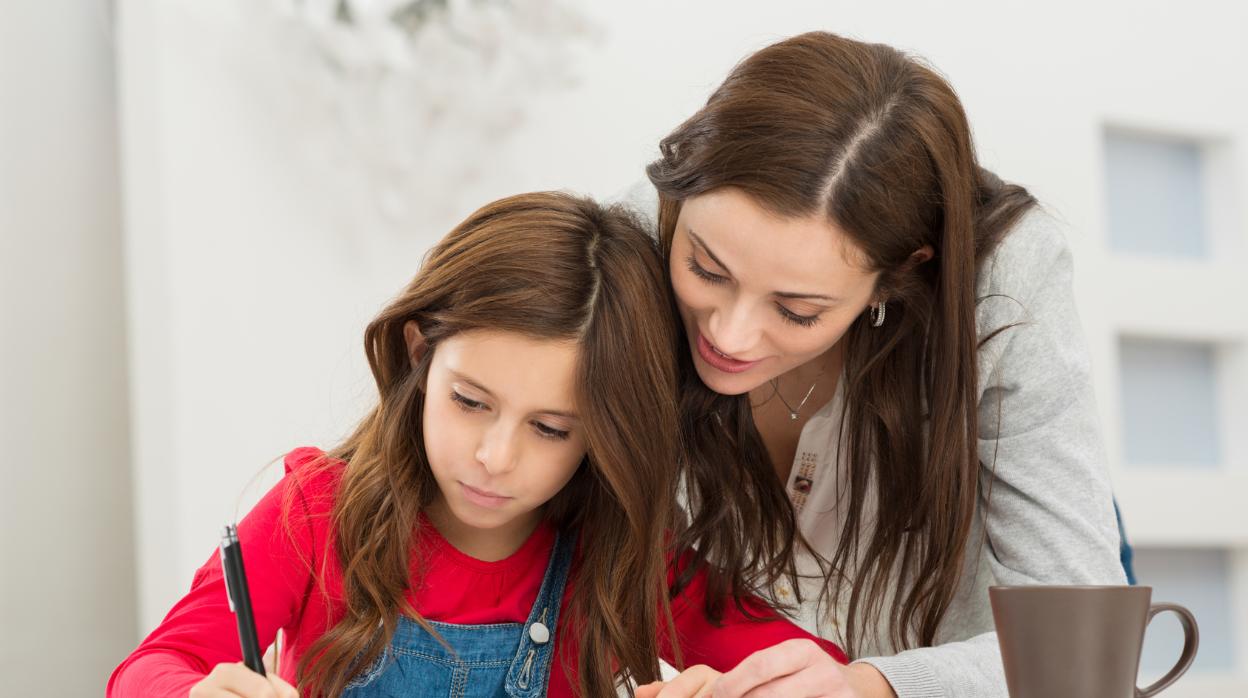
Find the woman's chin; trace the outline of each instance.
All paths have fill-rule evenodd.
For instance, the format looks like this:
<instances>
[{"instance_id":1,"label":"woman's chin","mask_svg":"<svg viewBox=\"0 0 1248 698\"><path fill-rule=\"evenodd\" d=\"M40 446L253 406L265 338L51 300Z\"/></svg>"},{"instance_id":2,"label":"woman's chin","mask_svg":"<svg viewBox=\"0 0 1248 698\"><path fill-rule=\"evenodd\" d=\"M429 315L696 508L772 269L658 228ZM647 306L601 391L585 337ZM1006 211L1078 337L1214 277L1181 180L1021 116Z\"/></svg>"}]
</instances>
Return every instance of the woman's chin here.
<instances>
[{"instance_id":1,"label":"woman's chin","mask_svg":"<svg viewBox=\"0 0 1248 698\"><path fill-rule=\"evenodd\" d=\"M715 368L707 364L699 357L695 357L694 364L697 372L704 385L711 390L719 394L732 396L746 394L758 387L765 382L766 378L760 378L756 371L750 370L736 374L729 373Z\"/></svg>"}]
</instances>

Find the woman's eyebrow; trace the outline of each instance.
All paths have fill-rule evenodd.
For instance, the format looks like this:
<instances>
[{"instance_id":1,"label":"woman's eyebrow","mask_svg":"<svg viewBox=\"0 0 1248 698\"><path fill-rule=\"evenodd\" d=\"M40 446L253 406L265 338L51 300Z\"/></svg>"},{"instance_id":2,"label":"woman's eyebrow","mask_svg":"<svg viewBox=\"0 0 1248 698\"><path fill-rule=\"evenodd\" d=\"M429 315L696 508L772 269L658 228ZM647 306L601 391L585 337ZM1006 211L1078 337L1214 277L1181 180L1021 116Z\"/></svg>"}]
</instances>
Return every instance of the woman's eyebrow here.
<instances>
[{"instance_id":1,"label":"woman's eyebrow","mask_svg":"<svg viewBox=\"0 0 1248 698\"><path fill-rule=\"evenodd\" d=\"M788 299L815 299L827 301L833 303L841 302L839 298L834 297L822 294L813 294L789 292L785 292L775 291L772 295Z\"/></svg>"},{"instance_id":2,"label":"woman's eyebrow","mask_svg":"<svg viewBox=\"0 0 1248 698\"><path fill-rule=\"evenodd\" d=\"M771 294L782 298L798 300L821 300L833 303L839 303L841 299L829 295L793 292L775 291ZM688 234L693 242L721 268L731 277L732 272L710 249L706 244L692 229L688 229Z\"/></svg>"},{"instance_id":3,"label":"woman's eyebrow","mask_svg":"<svg viewBox=\"0 0 1248 698\"><path fill-rule=\"evenodd\" d=\"M728 267L714 254L706 244L692 229L688 229L688 233L690 237L694 242L704 253L710 257L712 261L731 276L732 274Z\"/></svg>"}]
</instances>

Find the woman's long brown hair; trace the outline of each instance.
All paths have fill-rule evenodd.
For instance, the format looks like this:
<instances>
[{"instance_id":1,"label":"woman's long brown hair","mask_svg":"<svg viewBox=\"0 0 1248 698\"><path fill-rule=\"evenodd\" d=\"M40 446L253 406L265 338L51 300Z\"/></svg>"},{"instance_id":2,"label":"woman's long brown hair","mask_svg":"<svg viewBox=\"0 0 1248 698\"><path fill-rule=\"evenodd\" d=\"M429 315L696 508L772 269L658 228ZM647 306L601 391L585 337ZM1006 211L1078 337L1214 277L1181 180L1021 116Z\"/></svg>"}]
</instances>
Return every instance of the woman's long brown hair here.
<instances>
[{"instance_id":1,"label":"woman's long brown hair","mask_svg":"<svg viewBox=\"0 0 1248 698\"><path fill-rule=\"evenodd\" d=\"M473 213L432 249L414 280L366 328L364 346L379 394L378 403L349 438L327 455L347 463L332 509L332 553L342 568L344 614L309 648L298 665L300 695L337 696L352 677L376 660L393 636L401 613L429 627L406 600L419 511L430 502L437 489L422 444L423 387L429 361L441 341L458 333L483 329L578 343L577 408L587 439L587 455L573 479L546 507L547 521L579 536L573 596L559 632L576 637L580 648L577 672L581 696L614 696L617 679L625 675L644 683L658 678L658 628L671 623L666 591L665 534L673 524L675 461L677 457L676 328L657 243L626 212L562 193L533 193L496 201ZM414 367L402 331L408 321L416 321L430 349ZM326 561L310 561L315 573Z\"/></svg>"},{"instance_id":2,"label":"woman's long brown hair","mask_svg":"<svg viewBox=\"0 0 1248 698\"><path fill-rule=\"evenodd\" d=\"M660 195L659 224L665 255L669 255L681 201L723 187L737 187L771 212L787 217L822 215L849 234L879 274L878 292L887 299L887 324L873 329L865 313L842 337L846 381L839 453L848 466L845 524L834 554L825 562L825 594L834 599L847 592L849 620L842 640L852 657L869 622L878 622L891 585L903 580L888 609L889 640L898 648L930 644L958 586L976 506L978 479L976 267L1035 201L1023 188L1003 183L977 164L965 112L951 87L932 69L892 48L817 32L796 36L758 51L737 66L702 108L661 142L661 156L647 170ZM699 381L686 351L682 364L682 427L691 446L688 481L692 523L677 542L713 562L711 599L768 588L794 569L794 554L803 547L793 511L752 420L748 397L716 395ZM907 261L926 244L935 251L932 261L915 265ZM866 497L875 497L876 520L865 522Z\"/></svg>"}]
</instances>

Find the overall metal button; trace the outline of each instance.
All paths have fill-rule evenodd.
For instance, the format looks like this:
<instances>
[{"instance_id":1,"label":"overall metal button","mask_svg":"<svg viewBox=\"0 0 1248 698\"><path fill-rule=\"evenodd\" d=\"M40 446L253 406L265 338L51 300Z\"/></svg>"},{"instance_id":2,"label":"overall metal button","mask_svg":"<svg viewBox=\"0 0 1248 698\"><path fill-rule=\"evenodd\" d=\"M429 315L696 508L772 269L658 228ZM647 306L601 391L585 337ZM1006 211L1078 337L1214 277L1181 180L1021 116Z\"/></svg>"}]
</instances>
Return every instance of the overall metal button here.
<instances>
[{"instance_id":1,"label":"overall metal button","mask_svg":"<svg viewBox=\"0 0 1248 698\"><path fill-rule=\"evenodd\" d=\"M529 636L534 643L541 644L546 644L550 638L550 631L542 622L534 622L529 628Z\"/></svg>"}]
</instances>

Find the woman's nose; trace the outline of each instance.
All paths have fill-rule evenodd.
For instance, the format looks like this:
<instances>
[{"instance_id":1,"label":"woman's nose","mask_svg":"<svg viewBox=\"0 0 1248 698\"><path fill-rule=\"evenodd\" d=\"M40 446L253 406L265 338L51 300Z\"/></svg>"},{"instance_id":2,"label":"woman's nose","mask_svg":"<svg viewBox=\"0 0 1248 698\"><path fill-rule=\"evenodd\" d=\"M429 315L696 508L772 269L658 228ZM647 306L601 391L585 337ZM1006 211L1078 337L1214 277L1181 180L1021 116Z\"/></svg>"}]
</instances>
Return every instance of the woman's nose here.
<instances>
[{"instance_id":1,"label":"woman's nose","mask_svg":"<svg viewBox=\"0 0 1248 698\"><path fill-rule=\"evenodd\" d=\"M757 345L760 332L760 324L754 312L754 304L741 300L714 309L707 327L713 335L709 338L720 351L736 358L751 358L750 353Z\"/></svg>"}]
</instances>

